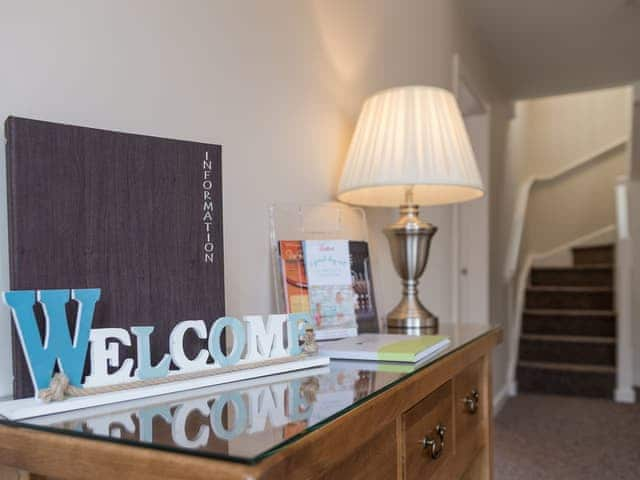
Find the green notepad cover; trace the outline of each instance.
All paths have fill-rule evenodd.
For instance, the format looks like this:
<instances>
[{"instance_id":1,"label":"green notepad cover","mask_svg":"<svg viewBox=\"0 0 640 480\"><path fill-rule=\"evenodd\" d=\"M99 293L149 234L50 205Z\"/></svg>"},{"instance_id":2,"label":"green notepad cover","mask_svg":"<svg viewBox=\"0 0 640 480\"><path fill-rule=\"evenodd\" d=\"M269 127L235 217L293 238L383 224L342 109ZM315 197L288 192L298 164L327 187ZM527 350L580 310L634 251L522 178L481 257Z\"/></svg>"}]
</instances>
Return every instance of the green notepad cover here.
<instances>
[{"instance_id":1,"label":"green notepad cover","mask_svg":"<svg viewBox=\"0 0 640 480\"><path fill-rule=\"evenodd\" d=\"M394 363L390 364L377 364L376 369L377 372L388 373L409 373L413 372L417 367L413 364L401 363Z\"/></svg>"},{"instance_id":2,"label":"green notepad cover","mask_svg":"<svg viewBox=\"0 0 640 480\"><path fill-rule=\"evenodd\" d=\"M426 350L434 346L448 337L441 335L429 335L427 336L421 336L414 339L404 340L391 343L379 349L377 353L377 359L383 361L395 361L414 362L417 355Z\"/></svg>"}]
</instances>

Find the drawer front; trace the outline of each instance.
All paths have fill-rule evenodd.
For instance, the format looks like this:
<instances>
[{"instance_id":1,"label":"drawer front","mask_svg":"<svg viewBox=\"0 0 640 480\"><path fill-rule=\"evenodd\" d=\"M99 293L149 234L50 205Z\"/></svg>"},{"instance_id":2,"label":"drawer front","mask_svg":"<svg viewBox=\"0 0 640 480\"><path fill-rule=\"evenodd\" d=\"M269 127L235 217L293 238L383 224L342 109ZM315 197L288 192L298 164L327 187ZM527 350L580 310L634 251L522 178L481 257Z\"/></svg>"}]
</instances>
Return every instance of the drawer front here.
<instances>
[{"instance_id":1,"label":"drawer front","mask_svg":"<svg viewBox=\"0 0 640 480\"><path fill-rule=\"evenodd\" d=\"M352 480L370 480L374 479L387 480L397 478L397 443L395 423L390 423L372 438L364 443L357 449L349 454L340 462L321 474L312 478L319 480L347 479ZM336 444L336 449L340 448Z\"/></svg>"},{"instance_id":2,"label":"drawer front","mask_svg":"<svg viewBox=\"0 0 640 480\"><path fill-rule=\"evenodd\" d=\"M430 478L428 479L447 478L446 465L454 453L453 432L452 382L450 380L402 415L404 477L408 480Z\"/></svg>"},{"instance_id":3,"label":"drawer front","mask_svg":"<svg viewBox=\"0 0 640 480\"><path fill-rule=\"evenodd\" d=\"M454 378L455 430L457 453L471 455L482 446L483 438L483 428L486 418L486 403L489 399L483 379L483 360L482 358L467 367Z\"/></svg>"}]
</instances>

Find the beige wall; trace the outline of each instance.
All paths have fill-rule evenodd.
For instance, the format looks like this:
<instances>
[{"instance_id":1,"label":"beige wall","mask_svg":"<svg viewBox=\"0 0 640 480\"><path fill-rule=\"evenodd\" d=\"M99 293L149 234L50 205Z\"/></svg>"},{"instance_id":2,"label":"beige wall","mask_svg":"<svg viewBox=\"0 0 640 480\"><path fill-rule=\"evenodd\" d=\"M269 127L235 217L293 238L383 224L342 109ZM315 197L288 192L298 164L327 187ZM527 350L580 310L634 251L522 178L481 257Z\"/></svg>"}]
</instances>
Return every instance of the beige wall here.
<instances>
[{"instance_id":1,"label":"beige wall","mask_svg":"<svg viewBox=\"0 0 640 480\"><path fill-rule=\"evenodd\" d=\"M613 153L557 179L534 186L530 195L522 246L523 258L527 253L546 252L592 233L616 222L614 186L618 177L627 172L627 150L621 147Z\"/></svg>"},{"instance_id":2,"label":"beige wall","mask_svg":"<svg viewBox=\"0 0 640 480\"><path fill-rule=\"evenodd\" d=\"M596 153L618 142L629 138L632 88L626 87L517 102L516 115L510 129L508 165L515 165L514 175L521 182L530 177L552 175L566 167L591 157ZM548 251L615 222L614 186L618 176L628 173L628 148L622 147L600 157L595 161L550 181L535 184L530 194L521 254L523 259L527 253Z\"/></svg>"},{"instance_id":3,"label":"beige wall","mask_svg":"<svg viewBox=\"0 0 640 480\"><path fill-rule=\"evenodd\" d=\"M494 208L500 209L500 218L508 224L501 225L501 234L506 237L505 249L509 240L510 226L513 221L517 194L529 178L550 176L618 142L629 138L631 87L616 88L515 102L513 119L509 122L505 144L502 198ZM600 158L590 166L577 169L551 182L536 183L532 189L526 214L526 223L520 257L524 258L528 252L544 252L615 221L614 210L613 181L617 175L628 172L628 151L624 146Z\"/></svg>"},{"instance_id":4,"label":"beige wall","mask_svg":"<svg viewBox=\"0 0 640 480\"><path fill-rule=\"evenodd\" d=\"M533 266L542 267L570 267L574 265L573 260L572 249L565 249L542 258L535 258L533 262ZM611 229L603 229L600 234L590 235L587 239L580 242L580 246L594 246L606 244L615 244L617 240L617 232L615 228Z\"/></svg>"},{"instance_id":5,"label":"beige wall","mask_svg":"<svg viewBox=\"0 0 640 480\"><path fill-rule=\"evenodd\" d=\"M142 1L0 1L0 56L4 65L0 87L0 116L17 115L94 127L223 144L226 292L228 313L270 312L273 308L267 229L267 206L273 202L322 202L333 198L343 159L362 100L379 89L402 84L427 84L450 87L452 54L459 51L487 99L499 97L488 73L495 73L451 0L398 0ZM450 306L450 211L445 208L430 210L429 218L439 226L422 298L446 322ZM401 292L380 229L393 218L389 210L369 210L369 216L380 311L388 311ZM0 158L0 290L8 289L4 153ZM7 341L9 331L6 310L2 310L0 326L0 365L9 364ZM0 368L0 395L10 392L8 368Z\"/></svg>"},{"instance_id":6,"label":"beige wall","mask_svg":"<svg viewBox=\"0 0 640 480\"><path fill-rule=\"evenodd\" d=\"M506 190L508 203L514 204L518 186L530 176L540 176L549 175L588 156L621 139L628 137L628 111L631 92L629 88L623 87L574 94L519 101L515 103L514 117L509 126L505 167L505 179L509 179Z\"/></svg>"}]
</instances>

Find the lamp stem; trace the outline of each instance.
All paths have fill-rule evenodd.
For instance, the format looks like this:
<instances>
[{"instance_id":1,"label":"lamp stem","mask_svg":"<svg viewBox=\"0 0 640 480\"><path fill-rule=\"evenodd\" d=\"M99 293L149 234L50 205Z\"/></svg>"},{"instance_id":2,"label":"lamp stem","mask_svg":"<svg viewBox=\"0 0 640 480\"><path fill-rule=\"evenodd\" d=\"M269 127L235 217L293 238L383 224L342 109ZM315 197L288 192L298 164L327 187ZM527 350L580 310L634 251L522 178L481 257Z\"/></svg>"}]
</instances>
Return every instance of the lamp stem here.
<instances>
[{"instance_id":1,"label":"lamp stem","mask_svg":"<svg viewBox=\"0 0 640 480\"><path fill-rule=\"evenodd\" d=\"M405 193L405 205L413 205L413 186L410 186L406 188Z\"/></svg>"},{"instance_id":2,"label":"lamp stem","mask_svg":"<svg viewBox=\"0 0 640 480\"><path fill-rule=\"evenodd\" d=\"M410 296L414 296L418 294L417 284L418 284L417 280L405 280L401 283L403 283L403 294L406 295Z\"/></svg>"}]
</instances>

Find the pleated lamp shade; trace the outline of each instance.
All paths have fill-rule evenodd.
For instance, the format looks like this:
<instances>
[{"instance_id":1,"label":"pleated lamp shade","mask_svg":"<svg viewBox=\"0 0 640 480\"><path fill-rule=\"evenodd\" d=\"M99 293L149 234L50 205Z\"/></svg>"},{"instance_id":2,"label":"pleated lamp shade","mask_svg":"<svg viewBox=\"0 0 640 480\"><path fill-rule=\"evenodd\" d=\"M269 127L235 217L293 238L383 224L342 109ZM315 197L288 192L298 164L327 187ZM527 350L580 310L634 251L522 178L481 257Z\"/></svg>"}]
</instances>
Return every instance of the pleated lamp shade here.
<instances>
[{"instance_id":1,"label":"pleated lamp shade","mask_svg":"<svg viewBox=\"0 0 640 480\"><path fill-rule=\"evenodd\" d=\"M483 185L461 114L454 96L449 92L440 88L420 86L411 86L390 89L375 94L365 102L350 146L338 189L338 199L347 203L360 205L394 207L405 203L405 195L408 187L413 187L413 203L420 205L439 205L466 201L481 197L484 193Z\"/></svg>"}]
</instances>

